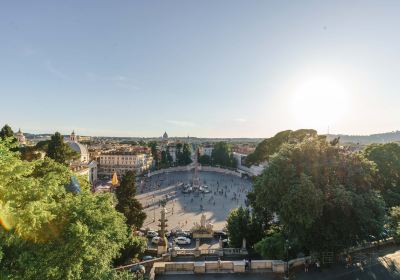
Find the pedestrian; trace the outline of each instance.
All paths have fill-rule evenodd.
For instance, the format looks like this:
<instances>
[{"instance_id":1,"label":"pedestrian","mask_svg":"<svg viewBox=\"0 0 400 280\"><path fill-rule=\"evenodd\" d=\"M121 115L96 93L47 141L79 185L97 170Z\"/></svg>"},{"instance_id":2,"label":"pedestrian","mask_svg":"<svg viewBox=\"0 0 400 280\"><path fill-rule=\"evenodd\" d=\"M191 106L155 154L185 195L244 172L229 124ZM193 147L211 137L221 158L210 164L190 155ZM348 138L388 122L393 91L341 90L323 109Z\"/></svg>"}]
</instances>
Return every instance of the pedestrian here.
<instances>
[{"instance_id":1,"label":"pedestrian","mask_svg":"<svg viewBox=\"0 0 400 280\"><path fill-rule=\"evenodd\" d=\"M309 272L309 261L307 260L305 260L304 266L305 272Z\"/></svg>"},{"instance_id":2,"label":"pedestrian","mask_svg":"<svg viewBox=\"0 0 400 280\"><path fill-rule=\"evenodd\" d=\"M316 264L316 270L320 272L322 272L321 267L319 260L316 260L315 266Z\"/></svg>"}]
</instances>

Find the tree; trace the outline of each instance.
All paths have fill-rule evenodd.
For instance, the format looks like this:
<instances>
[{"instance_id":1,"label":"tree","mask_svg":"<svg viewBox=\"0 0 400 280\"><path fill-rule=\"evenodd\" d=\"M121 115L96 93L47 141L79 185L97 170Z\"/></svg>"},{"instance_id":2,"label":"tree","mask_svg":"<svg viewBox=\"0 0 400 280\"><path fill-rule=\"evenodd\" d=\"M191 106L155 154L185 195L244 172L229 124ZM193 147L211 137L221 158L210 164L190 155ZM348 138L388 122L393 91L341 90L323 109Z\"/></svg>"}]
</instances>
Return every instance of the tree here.
<instances>
[{"instance_id":1,"label":"tree","mask_svg":"<svg viewBox=\"0 0 400 280\"><path fill-rule=\"evenodd\" d=\"M253 191L248 198L256 214L266 226L273 222L272 213L276 214L282 228L282 232L289 240L294 241L309 250L318 251L328 250L336 252L365 240L369 240L370 236L379 236L384 224L385 204L374 184L375 169L373 164L360 154L354 153L349 153L337 146L332 146L322 138L312 137L298 143L284 144L276 154L270 157L269 165L255 182Z\"/></svg>"},{"instance_id":2,"label":"tree","mask_svg":"<svg viewBox=\"0 0 400 280\"><path fill-rule=\"evenodd\" d=\"M3 141L5 138L14 137L14 133L9 125L6 124L1 130L0 133L0 137Z\"/></svg>"},{"instance_id":3,"label":"tree","mask_svg":"<svg viewBox=\"0 0 400 280\"><path fill-rule=\"evenodd\" d=\"M217 165L219 165L225 167L236 167L236 163L231 154L231 148L229 144L223 141L215 143L211 156L212 162L212 164Z\"/></svg>"},{"instance_id":4,"label":"tree","mask_svg":"<svg viewBox=\"0 0 400 280\"><path fill-rule=\"evenodd\" d=\"M254 243L261 239L262 235L262 227L260 223L252 216L248 208L240 207L232 210L227 218L227 228L229 235L230 244L229 245L235 248L240 248L244 237L246 240L246 247L251 248Z\"/></svg>"},{"instance_id":5,"label":"tree","mask_svg":"<svg viewBox=\"0 0 400 280\"><path fill-rule=\"evenodd\" d=\"M19 150L21 154L21 159L29 161L31 161L39 159L41 156L39 152L38 152L34 146L22 146L24 147L20 147Z\"/></svg>"},{"instance_id":6,"label":"tree","mask_svg":"<svg viewBox=\"0 0 400 280\"><path fill-rule=\"evenodd\" d=\"M124 217L113 208L111 194L100 194L94 195L82 187L82 193L74 194L66 191L65 186L69 181L72 174L67 167L48 159L44 161L38 160L30 162L21 160L18 154L8 150L4 142L0 140L0 210L2 221L0 228L0 246L3 257L0 261L0 265L3 274L12 276L15 280L24 279L105 279L113 273L110 265L127 240L127 228L124 222Z\"/></svg>"},{"instance_id":7,"label":"tree","mask_svg":"<svg viewBox=\"0 0 400 280\"><path fill-rule=\"evenodd\" d=\"M56 132L55 134L51 136L51 139L48 144L47 155L47 156L51 158L55 161L62 164L67 164L69 160L73 160L79 158L79 154L71 148L65 143L64 142L63 138L60 133Z\"/></svg>"},{"instance_id":8,"label":"tree","mask_svg":"<svg viewBox=\"0 0 400 280\"><path fill-rule=\"evenodd\" d=\"M122 265L128 263L136 262L138 259L140 254L141 256L145 251L147 247L147 239L144 237L139 236L135 235L131 232L129 236L128 240L124 247L121 251L121 255L120 256L115 262L116 265Z\"/></svg>"},{"instance_id":9,"label":"tree","mask_svg":"<svg viewBox=\"0 0 400 280\"><path fill-rule=\"evenodd\" d=\"M375 183L379 186L379 188L388 207L392 207L400 205L400 145L396 143L388 143L386 144L372 144L366 147L364 151L365 156L376 164L378 170Z\"/></svg>"},{"instance_id":10,"label":"tree","mask_svg":"<svg viewBox=\"0 0 400 280\"><path fill-rule=\"evenodd\" d=\"M153 158L155 162L155 165L158 170L160 162L160 161L158 153L157 144L158 143L154 141L150 141L148 144L148 145L151 149L151 153Z\"/></svg>"},{"instance_id":11,"label":"tree","mask_svg":"<svg viewBox=\"0 0 400 280\"><path fill-rule=\"evenodd\" d=\"M183 165L187 165L191 163L192 162L191 157L191 149L188 143L184 143L182 151L182 156L181 163L182 161Z\"/></svg>"},{"instance_id":12,"label":"tree","mask_svg":"<svg viewBox=\"0 0 400 280\"><path fill-rule=\"evenodd\" d=\"M211 163L211 157L208 155L203 155L198 158L198 162L202 165L210 165Z\"/></svg>"},{"instance_id":13,"label":"tree","mask_svg":"<svg viewBox=\"0 0 400 280\"><path fill-rule=\"evenodd\" d=\"M173 164L173 159L170 152L169 147L167 147L166 152L167 161L169 166L172 166Z\"/></svg>"},{"instance_id":14,"label":"tree","mask_svg":"<svg viewBox=\"0 0 400 280\"><path fill-rule=\"evenodd\" d=\"M246 159L246 165L257 164L269 160L270 156L279 151L279 150L284 143L299 143L306 139L314 138L319 139L325 139L325 136L318 135L316 131L312 129L301 129L294 131L290 130L282 131L278 133L274 136L266 139L259 143L256 148L254 152L248 155Z\"/></svg>"},{"instance_id":15,"label":"tree","mask_svg":"<svg viewBox=\"0 0 400 280\"><path fill-rule=\"evenodd\" d=\"M283 235L280 231L274 231L267 235L267 236L257 243L256 243L254 247L256 252L260 254L263 258L268 259L278 259L283 260L285 257L285 239Z\"/></svg>"},{"instance_id":16,"label":"tree","mask_svg":"<svg viewBox=\"0 0 400 280\"><path fill-rule=\"evenodd\" d=\"M128 171L122 178L120 185L116 189L116 195L118 202L116 209L126 217L126 223L131 227L138 229L142 227L143 223L146 218L146 215L140 202L136 198L135 173L132 171Z\"/></svg>"},{"instance_id":17,"label":"tree","mask_svg":"<svg viewBox=\"0 0 400 280\"><path fill-rule=\"evenodd\" d=\"M161 168L165 168L169 167L168 159L167 157L167 153L166 151L162 151L161 154Z\"/></svg>"}]
</instances>

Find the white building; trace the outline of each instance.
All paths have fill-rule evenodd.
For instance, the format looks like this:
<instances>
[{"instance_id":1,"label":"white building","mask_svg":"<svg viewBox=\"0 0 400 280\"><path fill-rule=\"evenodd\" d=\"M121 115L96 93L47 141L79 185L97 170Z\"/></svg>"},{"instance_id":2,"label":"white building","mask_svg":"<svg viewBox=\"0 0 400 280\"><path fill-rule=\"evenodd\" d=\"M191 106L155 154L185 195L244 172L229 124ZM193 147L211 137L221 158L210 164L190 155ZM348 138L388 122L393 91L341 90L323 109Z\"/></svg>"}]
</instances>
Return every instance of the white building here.
<instances>
[{"instance_id":1,"label":"white building","mask_svg":"<svg viewBox=\"0 0 400 280\"><path fill-rule=\"evenodd\" d=\"M68 142L67 140L67 144L74 150L80 154L80 162L83 163L88 163L89 161L89 153L87 148L86 145L82 144L78 142L78 137L76 136L74 131L73 131L70 136L70 138Z\"/></svg>"},{"instance_id":2,"label":"white building","mask_svg":"<svg viewBox=\"0 0 400 280\"><path fill-rule=\"evenodd\" d=\"M97 180L97 176L98 170L96 161L90 161L89 153L86 145L79 143L78 138L74 131L70 134L70 139L66 143L75 151L80 154L80 158L73 162L71 162L70 166L71 170L80 175L87 176L88 181L93 185Z\"/></svg>"},{"instance_id":3,"label":"white building","mask_svg":"<svg viewBox=\"0 0 400 280\"><path fill-rule=\"evenodd\" d=\"M115 172L119 175L123 175L128 171L134 171L139 174L150 169L152 165L153 157L145 153L125 152L113 151L115 152L102 153L100 156L100 162L99 175L103 175L110 176Z\"/></svg>"},{"instance_id":4,"label":"white building","mask_svg":"<svg viewBox=\"0 0 400 280\"><path fill-rule=\"evenodd\" d=\"M251 176L257 176L261 174L267 165L267 162L257 165L252 165L249 167L248 167L245 165L244 164L245 158L246 160L247 155L234 152L232 154L235 159L237 163L237 168L238 170Z\"/></svg>"},{"instance_id":5,"label":"white building","mask_svg":"<svg viewBox=\"0 0 400 280\"><path fill-rule=\"evenodd\" d=\"M206 155L211 157L213 149L214 149L213 146L208 145L206 146L200 147L199 150L200 156Z\"/></svg>"}]
</instances>

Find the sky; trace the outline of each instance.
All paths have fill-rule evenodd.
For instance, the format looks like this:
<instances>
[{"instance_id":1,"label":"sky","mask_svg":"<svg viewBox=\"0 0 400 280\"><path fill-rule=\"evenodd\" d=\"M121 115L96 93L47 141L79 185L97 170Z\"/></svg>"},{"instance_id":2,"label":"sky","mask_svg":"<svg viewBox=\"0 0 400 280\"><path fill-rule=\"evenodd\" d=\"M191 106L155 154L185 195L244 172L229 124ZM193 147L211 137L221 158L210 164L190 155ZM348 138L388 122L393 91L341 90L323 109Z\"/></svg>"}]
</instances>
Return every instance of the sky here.
<instances>
[{"instance_id":1,"label":"sky","mask_svg":"<svg viewBox=\"0 0 400 280\"><path fill-rule=\"evenodd\" d=\"M74 129L79 135L153 137L162 135L165 130L171 136L224 137L269 137L280 131L288 129L315 128L320 133L366 134L400 130L400 1L254 1L216 0L104 1L40 1L2 1L0 11L0 126L7 122L15 130L21 128L24 132L51 133L58 131L68 134Z\"/></svg>"}]
</instances>

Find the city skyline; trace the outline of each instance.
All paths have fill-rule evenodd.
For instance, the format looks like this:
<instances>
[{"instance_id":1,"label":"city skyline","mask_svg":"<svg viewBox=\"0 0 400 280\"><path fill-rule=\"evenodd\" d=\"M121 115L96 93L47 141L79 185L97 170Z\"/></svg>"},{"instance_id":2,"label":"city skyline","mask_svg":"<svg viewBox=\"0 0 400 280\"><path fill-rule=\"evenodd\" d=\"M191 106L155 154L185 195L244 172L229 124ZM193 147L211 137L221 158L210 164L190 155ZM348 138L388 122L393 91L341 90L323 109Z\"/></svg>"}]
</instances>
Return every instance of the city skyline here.
<instances>
[{"instance_id":1,"label":"city skyline","mask_svg":"<svg viewBox=\"0 0 400 280\"><path fill-rule=\"evenodd\" d=\"M377 2L317 1L288 2L274 1L213 1L191 2L187 1L123 2L117 4L105 1L56 3L49 1L21 4L5 3L0 12L0 34L4 41L0 46L1 75L0 94L3 104L0 111L0 121L30 133L53 133L57 131L67 135L74 129L79 135L135 137L160 137L165 130L171 136L185 136L217 138L266 138L286 129L313 128L323 135L329 132L333 134L365 135L399 130L400 117L398 110L400 85L397 76L400 71L400 40L397 35L400 24L398 13L400 3L396 1Z\"/></svg>"}]
</instances>

